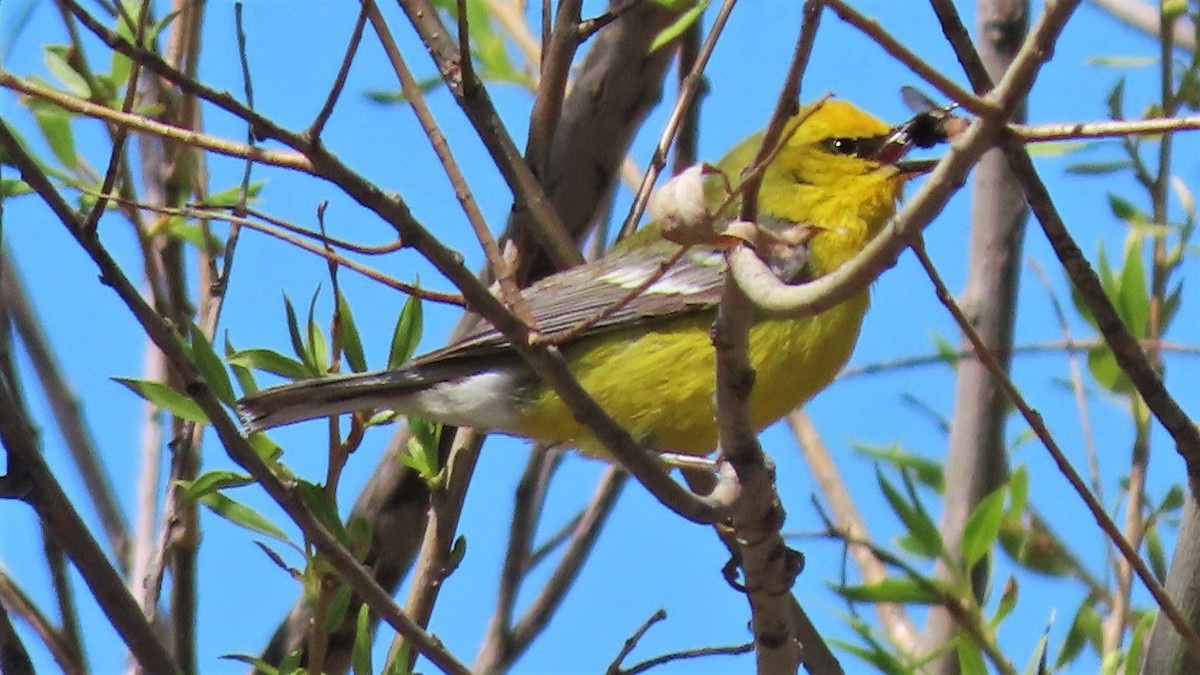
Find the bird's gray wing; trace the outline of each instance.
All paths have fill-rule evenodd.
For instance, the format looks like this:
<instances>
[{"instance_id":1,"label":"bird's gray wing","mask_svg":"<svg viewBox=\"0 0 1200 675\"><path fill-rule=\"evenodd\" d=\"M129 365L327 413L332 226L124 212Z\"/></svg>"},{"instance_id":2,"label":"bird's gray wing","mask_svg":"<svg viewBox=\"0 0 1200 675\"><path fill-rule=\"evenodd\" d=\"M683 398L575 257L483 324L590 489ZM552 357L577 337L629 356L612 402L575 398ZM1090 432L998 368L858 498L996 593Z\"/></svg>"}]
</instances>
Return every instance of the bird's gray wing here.
<instances>
[{"instance_id":1,"label":"bird's gray wing","mask_svg":"<svg viewBox=\"0 0 1200 675\"><path fill-rule=\"evenodd\" d=\"M587 329L571 337L571 341L617 328L625 328L662 317L711 309L719 303L724 279L725 265L722 252L709 249L690 249L663 272L662 268L680 249L672 247L651 249L638 248L612 253L604 258L548 277L522 291L538 330L545 339L552 341L566 335L583 322L593 321ZM487 324L453 344L420 357L413 365L425 364L446 359L468 358L508 347L509 341ZM655 275L660 275L645 290L629 297Z\"/></svg>"}]
</instances>

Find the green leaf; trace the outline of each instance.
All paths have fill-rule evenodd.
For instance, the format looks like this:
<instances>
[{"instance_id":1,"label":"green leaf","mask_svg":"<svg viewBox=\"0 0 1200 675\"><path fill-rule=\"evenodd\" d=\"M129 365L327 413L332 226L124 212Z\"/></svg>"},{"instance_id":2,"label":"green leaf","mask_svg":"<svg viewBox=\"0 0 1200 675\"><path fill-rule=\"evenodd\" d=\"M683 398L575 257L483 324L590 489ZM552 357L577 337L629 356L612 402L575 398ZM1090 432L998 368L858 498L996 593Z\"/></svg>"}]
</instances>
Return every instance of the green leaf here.
<instances>
[{"instance_id":1,"label":"green leaf","mask_svg":"<svg viewBox=\"0 0 1200 675\"><path fill-rule=\"evenodd\" d=\"M337 511L337 507L324 488L317 484L306 481L300 481L297 485L298 492L301 498L321 524L345 546L350 546L349 537Z\"/></svg>"},{"instance_id":2,"label":"green leaf","mask_svg":"<svg viewBox=\"0 0 1200 675\"><path fill-rule=\"evenodd\" d=\"M354 675L373 675L374 671L372 665L371 653L372 641L372 628L370 618L370 607L364 603L359 608L357 617L355 637L352 649L352 666Z\"/></svg>"},{"instance_id":3,"label":"green leaf","mask_svg":"<svg viewBox=\"0 0 1200 675\"><path fill-rule=\"evenodd\" d=\"M275 666L256 656L248 654L223 654L217 658L233 661L241 662L252 666L256 674L263 675L280 675L280 671Z\"/></svg>"},{"instance_id":4,"label":"green leaf","mask_svg":"<svg viewBox=\"0 0 1200 675\"><path fill-rule=\"evenodd\" d=\"M241 198L241 186L238 185L209 195L205 200L206 205L217 206L231 207L237 205ZM265 184L265 180L253 182L247 186L247 203L249 203L257 198Z\"/></svg>"},{"instance_id":5,"label":"green leaf","mask_svg":"<svg viewBox=\"0 0 1200 675\"><path fill-rule=\"evenodd\" d=\"M32 188L21 179L11 178L13 179L4 179L0 180L0 196L6 197L14 197L29 194L33 192Z\"/></svg>"},{"instance_id":6,"label":"green leaf","mask_svg":"<svg viewBox=\"0 0 1200 675\"><path fill-rule=\"evenodd\" d=\"M1163 18L1170 20L1175 19L1183 15L1187 12L1188 6L1187 0L1162 0L1160 7L1160 11Z\"/></svg>"},{"instance_id":7,"label":"green leaf","mask_svg":"<svg viewBox=\"0 0 1200 675\"><path fill-rule=\"evenodd\" d=\"M224 243L207 231L197 222L190 222L182 216L176 216L169 219L165 231L170 237L189 244L202 251L212 251L218 255L224 252ZM114 208L110 203L110 208Z\"/></svg>"},{"instance_id":8,"label":"green leaf","mask_svg":"<svg viewBox=\"0 0 1200 675\"><path fill-rule=\"evenodd\" d=\"M244 395L248 395L258 391L258 387L248 366L232 361L238 352L232 344L227 330L224 341L224 351L227 362Z\"/></svg>"},{"instance_id":9,"label":"green leaf","mask_svg":"<svg viewBox=\"0 0 1200 675\"><path fill-rule=\"evenodd\" d=\"M407 362L412 356L423 332L423 311L420 299L415 296L410 296L406 302L395 325L388 361L388 369L395 369Z\"/></svg>"},{"instance_id":10,"label":"green leaf","mask_svg":"<svg viewBox=\"0 0 1200 675\"><path fill-rule=\"evenodd\" d=\"M264 433L256 433L249 436L248 440L258 456L265 462L269 464L275 464L283 453L282 449ZM275 466L277 472L281 473L281 478L291 478L290 473L286 471L286 468L281 466Z\"/></svg>"},{"instance_id":11,"label":"green leaf","mask_svg":"<svg viewBox=\"0 0 1200 675\"><path fill-rule=\"evenodd\" d=\"M327 356L329 353L325 336L321 327L315 318L315 306L321 289L318 287L310 301L307 319L307 346L308 358L306 359L318 374L328 372Z\"/></svg>"},{"instance_id":12,"label":"green leaf","mask_svg":"<svg viewBox=\"0 0 1200 675\"><path fill-rule=\"evenodd\" d=\"M1163 545L1160 533L1158 527L1151 527L1146 533L1145 543L1147 550L1147 555L1150 565L1152 571L1160 583L1165 583L1167 574L1167 567Z\"/></svg>"},{"instance_id":13,"label":"green leaf","mask_svg":"<svg viewBox=\"0 0 1200 675\"><path fill-rule=\"evenodd\" d=\"M449 577L459 566L465 557L467 550L467 541L464 535L459 535L456 539L447 557L446 563L442 575L443 579Z\"/></svg>"},{"instance_id":14,"label":"green leaf","mask_svg":"<svg viewBox=\"0 0 1200 675\"><path fill-rule=\"evenodd\" d=\"M49 71L66 89L70 94L83 99L90 99L92 95L91 89L84 78L68 63L68 54L73 50L65 45L44 45L44 61Z\"/></svg>"},{"instance_id":15,"label":"green leaf","mask_svg":"<svg viewBox=\"0 0 1200 675\"><path fill-rule=\"evenodd\" d=\"M987 675L988 671L980 648L964 636L959 638L956 645L959 667L959 674L964 675Z\"/></svg>"},{"instance_id":16,"label":"green leaf","mask_svg":"<svg viewBox=\"0 0 1200 675\"><path fill-rule=\"evenodd\" d=\"M369 520L361 516L352 516L346 526L348 536L350 543L349 548L355 559L360 562L364 561L370 550L372 542L372 526Z\"/></svg>"},{"instance_id":17,"label":"green leaf","mask_svg":"<svg viewBox=\"0 0 1200 675\"><path fill-rule=\"evenodd\" d=\"M182 9L169 12L153 25L145 33L145 47L152 50L154 42L157 38L182 12ZM134 12L131 16L136 16Z\"/></svg>"},{"instance_id":18,"label":"green leaf","mask_svg":"<svg viewBox=\"0 0 1200 675\"><path fill-rule=\"evenodd\" d=\"M1005 518L1019 518L1024 514L1027 505L1029 484L1029 473L1026 465L1022 464L1015 467L1008 481L1008 486L1010 497L1009 506L1005 513Z\"/></svg>"},{"instance_id":19,"label":"green leaf","mask_svg":"<svg viewBox=\"0 0 1200 675\"><path fill-rule=\"evenodd\" d=\"M1049 576L1062 577L1072 573L1073 569L1071 561L1063 555L1063 551L1055 538L1035 521L1025 522L1026 518L1019 516L1003 519L999 538L1003 549L1013 561L1030 570Z\"/></svg>"},{"instance_id":20,"label":"green leaf","mask_svg":"<svg viewBox=\"0 0 1200 675\"><path fill-rule=\"evenodd\" d=\"M188 421L205 424L209 423L207 416L199 406L189 398L168 386L161 383L130 378L112 378L117 382L125 386L144 399L175 416Z\"/></svg>"},{"instance_id":21,"label":"green leaf","mask_svg":"<svg viewBox=\"0 0 1200 675\"><path fill-rule=\"evenodd\" d=\"M1064 169L1065 173L1079 175L1103 175L1125 171L1133 166L1132 162L1128 160L1116 160L1112 161L1103 161L1081 162L1070 164Z\"/></svg>"},{"instance_id":22,"label":"green leaf","mask_svg":"<svg viewBox=\"0 0 1200 675\"><path fill-rule=\"evenodd\" d=\"M1181 279L1168 293L1163 301L1160 319L1161 329L1165 333L1173 321L1180 305L1183 282Z\"/></svg>"},{"instance_id":23,"label":"green leaf","mask_svg":"<svg viewBox=\"0 0 1200 675\"><path fill-rule=\"evenodd\" d=\"M710 3L710 0L699 0L693 7L682 14L669 26L661 31L652 42L649 52L653 53L677 38L697 22ZM674 0L667 0L675 4Z\"/></svg>"},{"instance_id":24,"label":"green leaf","mask_svg":"<svg viewBox=\"0 0 1200 675\"><path fill-rule=\"evenodd\" d=\"M1053 141L1051 142L1045 142L1032 145L1028 148L1028 153L1033 156L1051 156L1049 157L1061 156L1073 153L1092 147L1097 144L1083 141Z\"/></svg>"},{"instance_id":25,"label":"green leaf","mask_svg":"<svg viewBox=\"0 0 1200 675\"><path fill-rule=\"evenodd\" d=\"M1158 514L1167 513L1177 510L1183 506L1184 501L1182 489L1179 485L1173 485L1168 491L1159 505L1157 509Z\"/></svg>"},{"instance_id":26,"label":"green leaf","mask_svg":"<svg viewBox=\"0 0 1200 675\"><path fill-rule=\"evenodd\" d=\"M348 613L353 595L351 587L347 583L341 582L338 586L330 603L322 624L327 633L334 633L343 622Z\"/></svg>"},{"instance_id":27,"label":"green leaf","mask_svg":"<svg viewBox=\"0 0 1200 675\"><path fill-rule=\"evenodd\" d=\"M227 488L244 486L255 482L250 476L232 471L224 470L216 470L203 473L195 479L190 481L179 480L175 482L184 489L183 499L190 502L194 502L206 495Z\"/></svg>"},{"instance_id":28,"label":"green leaf","mask_svg":"<svg viewBox=\"0 0 1200 675\"><path fill-rule=\"evenodd\" d=\"M337 317L336 326L338 342L351 370L356 373L361 373L367 371L367 366L363 348L350 305L345 296L339 290L337 294Z\"/></svg>"},{"instance_id":29,"label":"green leaf","mask_svg":"<svg viewBox=\"0 0 1200 675\"><path fill-rule=\"evenodd\" d=\"M1127 394L1133 391L1132 383L1117 363L1113 352L1106 347L1099 347L1088 352L1088 364L1089 370L1097 384L1109 392L1121 394Z\"/></svg>"},{"instance_id":30,"label":"green leaf","mask_svg":"<svg viewBox=\"0 0 1200 675\"><path fill-rule=\"evenodd\" d=\"M486 3L482 0L468 0L467 5L468 20L470 27L471 49L482 77L487 80L514 83L523 85L528 84L528 78L515 67L509 57L507 43L504 37L494 29L491 13Z\"/></svg>"},{"instance_id":31,"label":"green leaf","mask_svg":"<svg viewBox=\"0 0 1200 675\"><path fill-rule=\"evenodd\" d=\"M1042 636L1037 643L1024 671L1028 675L1041 675L1049 672L1047 668L1047 662L1049 635L1050 626L1048 625Z\"/></svg>"},{"instance_id":32,"label":"green leaf","mask_svg":"<svg viewBox=\"0 0 1200 675\"><path fill-rule=\"evenodd\" d=\"M1142 660L1142 652L1145 645L1145 641L1157 618L1157 612L1146 611L1138 619L1129 643L1129 647L1125 657L1124 668L1125 675L1138 675Z\"/></svg>"},{"instance_id":33,"label":"green leaf","mask_svg":"<svg viewBox=\"0 0 1200 675\"><path fill-rule=\"evenodd\" d=\"M384 671L384 675L413 675L414 671L407 666L411 655L411 642L403 639L394 659L389 652L389 659Z\"/></svg>"},{"instance_id":34,"label":"green leaf","mask_svg":"<svg viewBox=\"0 0 1200 675\"><path fill-rule=\"evenodd\" d=\"M232 365L237 367L260 370L293 380L310 378L315 375L303 363L274 351L266 349L248 349L235 352L227 357L227 361Z\"/></svg>"},{"instance_id":35,"label":"green leaf","mask_svg":"<svg viewBox=\"0 0 1200 675\"><path fill-rule=\"evenodd\" d=\"M295 675L304 672L301 667L301 663L304 655L300 647L288 653L281 662L279 668L281 675Z\"/></svg>"},{"instance_id":36,"label":"green leaf","mask_svg":"<svg viewBox=\"0 0 1200 675\"><path fill-rule=\"evenodd\" d=\"M218 492L211 492L200 497L198 501L206 506L219 516L241 527L276 539L285 543L289 541L286 534L268 519L257 511Z\"/></svg>"},{"instance_id":37,"label":"green leaf","mask_svg":"<svg viewBox=\"0 0 1200 675\"><path fill-rule=\"evenodd\" d=\"M871 666L873 673L879 673L885 675L906 675L913 671L909 668L905 668L898 660L884 652L870 650L848 642L834 638L826 638L826 642L831 646L851 654L864 661Z\"/></svg>"},{"instance_id":38,"label":"green leaf","mask_svg":"<svg viewBox=\"0 0 1200 675\"><path fill-rule=\"evenodd\" d=\"M398 456L401 463L415 471L433 487L438 479L440 470L438 456L438 439L441 429L441 425L414 415L407 418L411 434L407 443L407 453Z\"/></svg>"},{"instance_id":39,"label":"green leaf","mask_svg":"<svg viewBox=\"0 0 1200 675\"><path fill-rule=\"evenodd\" d=\"M906 578L889 578L873 584L844 586L832 585L831 589L847 600L854 602L912 604L933 605L940 602L939 596L932 587L932 581L928 586Z\"/></svg>"},{"instance_id":40,"label":"green leaf","mask_svg":"<svg viewBox=\"0 0 1200 675\"><path fill-rule=\"evenodd\" d=\"M364 96L370 101L381 104L395 104L408 103L402 92L376 89L369 89L364 92ZM428 77L417 79L417 88L423 93L427 93L443 85L444 81L440 75L434 75Z\"/></svg>"},{"instance_id":41,"label":"green leaf","mask_svg":"<svg viewBox=\"0 0 1200 675\"><path fill-rule=\"evenodd\" d=\"M232 406L236 399L228 373L209 340L195 323L191 323L191 343L193 359L205 382L216 397L225 404Z\"/></svg>"},{"instance_id":42,"label":"green leaf","mask_svg":"<svg viewBox=\"0 0 1200 675\"><path fill-rule=\"evenodd\" d=\"M1060 647L1059 652L1055 660L1055 670L1062 669L1071 663L1081 652L1084 646L1090 643L1098 654L1102 644L1102 619L1091 604L1089 599L1085 599L1078 609L1071 626Z\"/></svg>"},{"instance_id":43,"label":"green leaf","mask_svg":"<svg viewBox=\"0 0 1200 675\"><path fill-rule=\"evenodd\" d=\"M855 452L891 465L899 470L911 472L919 483L928 486L941 494L944 487L944 472L941 464L936 461L902 450L900 445L895 443L889 446L878 446L866 444L854 444L853 448Z\"/></svg>"},{"instance_id":44,"label":"green leaf","mask_svg":"<svg viewBox=\"0 0 1200 675\"><path fill-rule=\"evenodd\" d=\"M1125 85L1125 77L1121 76L1110 91L1106 99L1110 119L1117 120L1124 119L1123 108L1123 100Z\"/></svg>"},{"instance_id":45,"label":"green leaf","mask_svg":"<svg viewBox=\"0 0 1200 675\"><path fill-rule=\"evenodd\" d=\"M71 125L71 114L64 110L47 103L34 99L30 99L27 104L34 117L36 122L53 154L64 166L71 169L78 163Z\"/></svg>"},{"instance_id":46,"label":"green leaf","mask_svg":"<svg viewBox=\"0 0 1200 675\"><path fill-rule=\"evenodd\" d=\"M1012 612L1018 599L1019 591L1018 584L1015 577L1010 575L1007 581L999 601L996 612L990 622L993 629L997 628L1008 615Z\"/></svg>"},{"instance_id":47,"label":"green leaf","mask_svg":"<svg viewBox=\"0 0 1200 675\"><path fill-rule=\"evenodd\" d=\"M116 104L115 95L127 85L132 72L132 61L125 55L113 49L111 56L110 63L109 81L112 87L114 96L110 103Z\"/></svg>"},{"instance_id":48,"label":"green leaf","mask_svg":"<svg viewBox=\"0 0 1200 675\"><path fill-rule=\"evenodd\" d=\"M1001 523L1004 513L1004 502L1007 492L1007 486L1001 486L984 498L969 515L964 526L961 544L961 553L964 563L968 568L972 567L986 556L998 538Z\"/></svg>"},{"instance_id":49,"label":"green leaf","mask_svg":"<svg viewBox=\"0 0 1200 675\"><path fill-rule=\"evenodd\" d=\"M1144 213L1139 210L1130 202L1126 199L1116 194L1110 192L1107 196L1109 203L1110 209L1114 216L1120 220L1130 223L1135 222L1144 222L1148 219Z\"/></svg>"},{"instance_id":50,"label":"green leaf","mask_svg":"<svg viewBox=\"0 0 1200 675\"><path fill-rule=\"evenodd\" d=\"M933 335L932 337L936 353L946 364L952 368L956 368L959 360L958 349L954 344L944 337L940 335Z\"/></svg>"},{"instance_id":51,"label":"green leaf","mask_svg":"<svg viewBox=\"0 0 1200 675\"><path fill-rule=\"evenodd\" d=\"M321 374L316 369L312 368L312 364L308 362L307 354L307 350L299 329L297 315L289 297L284 293L285 308L289 332L295 356L306 364L306 370L313 375Z\"/></svg>"},{"instance_id":52,"label":"green leaf","mask_svg":"<svg viewBox=\"0 0 1200 675\"><path fill-rule=\"evenodd\" d=\"M1094 56L1086 59L1085 62L1089 65L1095 65L1107 67L1131 68L1144 67L1154 65L1160 61L1156 57L1133 56Z\"/></svg>"},{"instance_id":53,"label":"green leaf","mask_svg":"<svg viewBox=\"0 0 1200 675\"><path fill-rule=\"evenodd\" d=\"M1142 236L1131 236L1127 243L1119 283L1119 294L1115 300L1122 318L1135 338L1145 338L1148 329L1150 301L1144 264Z\"/></svg>"},{"instance_id":54,"label":"green leaf","mask_svg":"<svg viewBox=\"0 0 1200 675\"><path fill-rule=\"evenodd\" d=\"M855 645L853 649L843 647L862 658L875 667L877 672L892 675L908 675L914 670L910 667L904 667L896 657L891 654L892 646L885 644L874 636L872 626L855 615L848 615L846 620L852 629L868 645L869 649L862 649Z\"/></svg>"},{"instance_id":55,"label":"green leaf","mask_svg":"<svg viewBox=\"0 0 1200 675\"><path fill-rule=\"evenodd\" d=\"M904 496L885 478L881 471L877 467L876 471L878 484L892 509L904 524L912 540L912 544L917 547L919 553L928 557L937 557L943 552L943 543L935 525L921 509L905 500Z\"/></svg>"}]
</instances>

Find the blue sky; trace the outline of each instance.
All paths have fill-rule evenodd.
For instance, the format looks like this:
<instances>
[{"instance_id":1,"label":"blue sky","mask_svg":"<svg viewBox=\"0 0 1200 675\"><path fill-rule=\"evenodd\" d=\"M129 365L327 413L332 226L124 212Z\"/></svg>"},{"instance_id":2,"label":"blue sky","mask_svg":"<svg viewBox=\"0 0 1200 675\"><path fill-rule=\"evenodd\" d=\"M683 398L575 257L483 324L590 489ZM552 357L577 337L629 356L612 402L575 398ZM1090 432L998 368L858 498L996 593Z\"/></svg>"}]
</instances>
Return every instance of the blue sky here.
<instances>
[{"instance_id":1,"label":"blue sky","mask_svg":"<svg viewBox=\"0 0 1200 675\"><path fill-rule=\"evenodd\" d=\"M634 660L677 649L746 641L747 603L719 577L726 554L711 532L675 518L635 483L628 485L583 574L547 631L518 664L515 673L603 669L628 635L660 606L670 617L645 637ZM96 278L95 268L35 199L26 197L5 202L4 238L30 288L38 313L76 391L127 510L134 509L142 403L110 378L140 376L146 340L128 312ZM900 530L874 484L872 462L850 451L855 444L889 445L941 459L946 437L906 396L949 418L952 412L953 376L946 368L923 368L843 380L807 406L878 540L888 544ZM396 85L369 32L324 140L347 164L406 199L416 216L479 267L483 258L443 175L434 169L430 149L407 108L369 104L361 92ZM306 126L322 102L356 17L350 3L249 2L244 15L259 111L294 129ZM206 513L201 557L200 666L203 672L240 672L220 654L258 651L296 595L297 586L258 551L253 537ZM709 69L700 155L712 159L767 121L799 26L799 3L756 0L738 6ZM525 442L496 438L484 450L460 528L470 548L461 568L447 581L431 627L462 660L472 660L493 605L515 482L530 450ZM1065 33L1030 97L1033 122L1096 120L1105 116L1104 97L1120 75L1128 76L1128 109L1135 112L1154 95L1155 68L1119 70L1086 64L1095 55L1154 55L1155 43L1084 4ZM323 261L264 237L244 233L222 325L236 345L289 349L281 292L301 303L327 278ZM854 365L933 352L935 335L957 343L957 331L908 253L877 282ZM919 80L852 29L826 14L804 87L807 99L831 91L890 121L908 118L897 89ZM1116 192L1145 204L1130 179L1064 175L1069 161L1119 157L1110 147L1073 157L1043 157L1037 163L1069 227L1089 255L1100 241L1119 251L1125 228L1110 214L1105 193ZM390 231L326 183L259 167L253 177L267 181L260 206L277 216L312 225L317 204L328 199L327 223L338 237L383 243ZM1047 624L1056 649L1081 598L1077 585L1022 575L1018 609L1000 631L1001 644L1020 668ZM1103 576L1103 539L1039 445L1023 443L1012 461L1029 466L1035 505ZM1063 354L1017 357L1013 376L1080 471L1085 467L1079 420L1070 391L1056 383L1069 373ZM429 99L491 225L499 230L512 198L449 94L437 90ZM911 48L959 81L964 80L926 4L875 0L855 3ZM51 600L40 560L36 523L22 504L0 502L0 564L49 608ZM807 567L796 587L797 596L827 636L851 639L841 617L845 607L825 586L840 577L842 551L834 544L806 540ZM11 20L27 3L0 4L0 37L7 70L48 77L39 46L65 41L50 3L39 4L15 42ZM776 426L762 440L775 459L790 531L815 531L822 526L809 500L817 490L786 430ZM405 297L345 272L342 287L351 299L371 364L383 366L392 324ZM230 1L210 2L200 77L219 90L242 91ZM963 286L969 219L965 190L926 232L929 251L953 291ZM1132 430L1127 413L1100 394L1088 402L1110 502L1129 452ZM585 502L604 466L572 456L553 485L543 533L552 532ZM1017 343L1059 340L1046 291L1024 268L1017 325ZM123 649L88 596L80 592L87 647L97 673L122 667ZM316 481L323 477L324 455L310 425L277 432L293 470ZM343 484L344 508L373 471L390 430L375 430L350 463ZM1165 434L1155 426L1150 496L1158 499L1183 473ZM395 277L451 290L415 253L405 251L371 262ZM1194 357L1168 357L1168 385L1193 418L1200 413L1200 383L1181 375L1195 367ZM495 85L490 92L520 145L530 104L528 93L512 85ZM71 495L82 495L82 485L52 424L42 428L45 454ZM1024 255L1045 267L1061 300L1068 302L1062 274L1032 221ZM129 229L114 219L100 230L104 243L134 270L137 250ZM442 344L457 313L428 304L423 351ZM395 12L388 14L412 67L423 77L434 70ZM1195 294L1185 300L1171 340L1200 344ZM241 162L210 156L213 190L231 187L241 178ZM652 114L632 154L644 166L666 117L662 108ZM3 91L4 116L41 150L31 117ZM80 150L96 165L106 160L97 124L79 124ZM1194 188L1198 177L1194 139L1183 139L1174 168ZM246 129L228 116L206 109L209 132L240 140ZM715 659L688 664L686 672L749 670L750 660ZM21 364L35 416L50 419L31 370ZM245 489L235 495L276 519L282 514L261 494ZM218 443L205 444L205 469L230 467ZM1074 320L1075 337L1092 337L1083 321ZM1001 585L1011 567L1001 557L996 575ZM1013 420L1008 437L1015 441L1026 428ZM622 189L615 212L623 214L630 196ZM49 671L47 654L34 650L38 664ZM1095 671L1095 661L1083 660L1079 672ZM533 590L549 568L531 576ZM327 291L317 307L329 312Z\"/></svg>"}]
</instances>

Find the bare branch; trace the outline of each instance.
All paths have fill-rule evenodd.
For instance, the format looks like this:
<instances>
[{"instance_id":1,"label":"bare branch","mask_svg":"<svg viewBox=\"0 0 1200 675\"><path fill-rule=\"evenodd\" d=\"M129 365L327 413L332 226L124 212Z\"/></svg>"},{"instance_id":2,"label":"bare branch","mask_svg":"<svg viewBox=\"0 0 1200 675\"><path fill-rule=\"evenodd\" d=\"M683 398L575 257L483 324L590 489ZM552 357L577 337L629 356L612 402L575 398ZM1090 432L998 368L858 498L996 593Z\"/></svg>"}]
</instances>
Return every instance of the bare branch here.
<instances>
[{"instance_id":1,"label":"bare branch","mask_svg":"<svg viewBox=\"0 0 1200 675\"><path fill-rule=\"evenodd\" d=\"M798 409L788 415L786 419L826 500L831 506L838 527L854 540L869 541L871 536L838 471L832 457L807 414ZM875 608L884 629L894 644L910 653L915 647L918 634L903 605L892 603L876 603ZM885 580L888 576L883 564L866 546L849 545L849 550L865 583L872 584Z\"/></svg>"},{"instance_id":2,"label":"bare branch","mask_svg":"<svg viewBox=\"0 0 1200 675\"><path fill-rule=\"evenodd\" d=\"M177 141L184 145L225 155L312 174L314 170L312 163L299 153L269 150L158 122L137 114L127 113L100 105L41 86L0 70L0 86L43 100L69 111L115 124L121 127Z\"/></svg>"},{"instance_id":3,"label":"bare branch","mask_svg":"<svg viewBox=\"0 0 1200 675\"><path fill-rule=\"evenodd\" d=\"M1105 535L1112 541L1143 583L1165 615L1183 638L1194 658L1200 661L1200 639L1135 550L1125 538L1102 506L1088 490L1085 482L1072 466L1046 428L1041 416L1026 403L993 355L983 347L981 340L955 302L920 245L914 245L914 250L937 290L938 297L955 318L961 329L979 352L981 360L1048 451L1059 470L1082 500ZM1023 180L1022 170L1017 170L1016 175ZM1036 213L1039 209L1030 202Z\"/></svg>"}]
</instances>

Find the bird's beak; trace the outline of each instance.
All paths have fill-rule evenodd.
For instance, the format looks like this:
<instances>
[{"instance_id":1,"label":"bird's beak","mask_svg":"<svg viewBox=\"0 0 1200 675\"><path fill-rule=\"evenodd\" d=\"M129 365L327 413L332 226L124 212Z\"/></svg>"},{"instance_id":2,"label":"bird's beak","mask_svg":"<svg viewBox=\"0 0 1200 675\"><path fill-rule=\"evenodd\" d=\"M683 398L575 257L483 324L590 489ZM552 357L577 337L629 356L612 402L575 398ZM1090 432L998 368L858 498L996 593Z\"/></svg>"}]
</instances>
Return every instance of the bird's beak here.
<instances>
[{"instance_id":1,"label":"bird's beak","mask_svg":"<svg viewBox=\"0 0 1200 675\"><path fill-rule=\"evenodd\" d=\"M903 159L914 148L914 144L904 128L899 126L888 136L874 156L875 160L883 164L893 165L905 178L912 178L929 172L935 167L939 159Z\"/></svg>"},{"instance_id":2,"label":"bird's beak","mask_svg":"<svg viewBox=\"0 0 1200 675\"><path fill-rule=\"evenodd\" d=\"M969 120L950 114L954 106L919 112L911 119L893 128L884 141L875 158L879 161L894 165L904 178L911 178L930 172L936 165L939 159L904 160L907 153L915 147L927 149L939 144L949 142L963 132L969 125Z\"/></svg>"}]
</instances>

